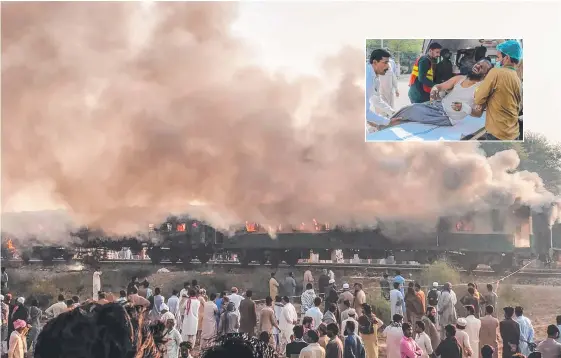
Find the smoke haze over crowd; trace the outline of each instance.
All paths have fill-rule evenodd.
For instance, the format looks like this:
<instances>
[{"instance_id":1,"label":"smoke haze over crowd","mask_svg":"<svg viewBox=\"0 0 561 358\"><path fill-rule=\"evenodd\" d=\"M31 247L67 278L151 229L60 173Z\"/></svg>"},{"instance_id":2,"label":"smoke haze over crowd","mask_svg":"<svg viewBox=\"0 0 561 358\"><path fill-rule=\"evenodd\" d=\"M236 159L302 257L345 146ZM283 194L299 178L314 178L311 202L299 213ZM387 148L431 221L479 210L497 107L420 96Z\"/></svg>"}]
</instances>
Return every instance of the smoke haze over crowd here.
<instances>
[{"instance_id":1,"label":"smoke haze over crowd","mask_svg":"<svg viewBox=\"0 0 561 358\"><path fill-rule=\"evenodd\" d=\"M246 64L252 53L241 40L230 35L230 27L236 16L236 3L123 3L115 2L2 3L2 188L3 210L9 210L5 203L14 202L21 191L32 187L49 192L74 215L77 223L98 226L113 232L141 229L173 212L180 213L195 200L209 205L196 207L196 214L221 229L247 220L273 225L317 221L338 224L372 225L378 220L410 219L434 224L439 215L462 212L474 208L509 205L517 198L535 208L553 200L536 173L514 172L520 161L515 151L506 151L486 159L474 143L447 144L431 143L364 144L363 49L345 48L323 64L325 73L321 78L307 77L291 81ZM310 116L304 127L294 125L297 117Z\"/></svg>"}]
</instances>

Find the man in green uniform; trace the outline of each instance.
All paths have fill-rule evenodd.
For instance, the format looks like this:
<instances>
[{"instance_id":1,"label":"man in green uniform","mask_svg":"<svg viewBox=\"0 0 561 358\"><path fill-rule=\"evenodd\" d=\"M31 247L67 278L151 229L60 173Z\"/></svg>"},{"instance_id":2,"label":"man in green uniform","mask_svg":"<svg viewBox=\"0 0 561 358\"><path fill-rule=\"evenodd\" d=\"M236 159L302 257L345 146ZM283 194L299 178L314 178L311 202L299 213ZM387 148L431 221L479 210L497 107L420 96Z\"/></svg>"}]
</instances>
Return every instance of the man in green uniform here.
<instances>
[{"instance_id":1,"label":"man in green uniform","mask_svg":"<svg viewBox=\"0 0 561 358\"><path fill-rule=\"evenodd\" d=\"M420 57L414 64L409 84L410 88L408 93L411 103L423 103L430 100L430 91L435 84L434 82L433 63L440 55L442 46L435 42L430 45L428 53L425 55Z\"/></svg>"}]
</instances>

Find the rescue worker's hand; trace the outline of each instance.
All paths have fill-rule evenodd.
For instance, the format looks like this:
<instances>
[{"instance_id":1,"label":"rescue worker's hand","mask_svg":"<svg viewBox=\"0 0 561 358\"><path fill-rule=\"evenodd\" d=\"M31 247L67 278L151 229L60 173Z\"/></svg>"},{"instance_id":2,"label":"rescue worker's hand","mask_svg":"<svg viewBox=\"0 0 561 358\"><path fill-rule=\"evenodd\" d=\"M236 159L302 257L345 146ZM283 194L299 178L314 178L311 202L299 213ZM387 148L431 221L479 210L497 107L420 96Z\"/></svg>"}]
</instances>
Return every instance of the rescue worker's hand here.
<instances>
[{"instance_id":1,"label":"rescue worker's hand","mask_svg":"<svg viewBox=\"0 0 561 358\"><path fill-rule=\"evenodd\" d=\"M390 124L389 122L388 126L396 125L400 123L402 119L401 117L395 117L390 119Z\"/></svg>"},{"instance_id":2,"label":"rescue worker's hand","mask_svg":"<svg viewBox=\"0 0 561 358\"><path fill-rule=\"evenodd\" d=\"M437 100L439 97L439 91L437 87L436 86L432 88L430 94L430 99L433 100Z\"/></svg>"},{"instance_id":3,"label":"rescue worker's hand","mask_svg":"<svg viewBox=\"0 0 561 358\"><path fill-rule=\"evenodd\" d=\"M452 109L455 111L461 111L462 107L462 103L460 102L453 102L452 105Z\"/></svg>"}]
</instances>

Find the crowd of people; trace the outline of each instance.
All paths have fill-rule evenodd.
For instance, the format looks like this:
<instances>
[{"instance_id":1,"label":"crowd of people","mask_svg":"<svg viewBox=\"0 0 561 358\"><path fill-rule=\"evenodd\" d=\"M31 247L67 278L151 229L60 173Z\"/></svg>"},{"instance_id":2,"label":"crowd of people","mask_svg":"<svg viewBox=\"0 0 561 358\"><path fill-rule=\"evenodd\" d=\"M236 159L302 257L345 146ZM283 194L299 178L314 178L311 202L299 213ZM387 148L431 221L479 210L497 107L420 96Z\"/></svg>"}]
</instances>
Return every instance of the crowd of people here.
<instances>
[{"instance_id":1,"label":"crowd of people","mask_svg":"<svg viewBox=\"0 0 561 358\"><path fill-rule=\"evenodd\" d=\"M473 59L462 64L459 74L453 75L450 51L434 41L430 46L427 53L417 59L413 67L409 84L409 98L412 104L397 110L394 105L394 96L400 95L397 89L397 80L389 82L384 79L392 75L395 64L392 60L390 52L385 49L373 49L366 67L366 112L367 130L374 131L406 121L442 126L454 126L468 117L481 117L486 110L485 131L484 140L515 140L522 139L521 123L518 118L522 110L522 80L521 76L522 46L517 40L510 40L497 44L497 59L495 64L486 54L487 49L483 46L476 48Z\"/></svg>"},{"instance_id":2,"label":"crowd of people","mask_svg":"<svg viewBox=\"0 0 561 358\"><path fill-rule=\"evenodd\" d=\"M67 299L62 293L53 304L43 312L34 298L29 306L23 297L13 297L9 292L2 296L2 335L4 348L10 358L22 358L32 355L39 358L72 357L158 357L166 358L219 357L358 358L379 358L379 334L386 338L386 357L391 358L479 358L497 358L499 350L499 336L502 340L502 357L561 357L561 345L559 335L560 315L557 324L547 328L548 339L536 344L531 320L525 316L522 307L504 307L504 319L499 321L496 316L498 298L491 285L487 285L487 293L480 293L475 284L468 284L468 293L458 301L466 308L467 317L459 317L456 308L458 300L450 282L440 286L436 281L426 293L416 282L407 282L399 272L390 279L386 273L380 283L381 298L390 302L391 322L384 323L375 313L376 308L367 303L367 295L359 281L352 286L344 281L339 291L332 271L324 270L316 282L309 268L304 274L301 294L296 297L297 282L292 272L280 281L273 272L268 282L269 292L260 311L250 289L242 293L235 286L228 292L208 293L196 280L185 282L181 290L173 289L167 300L158 286L152 291L148 281L133 277L118 297L102 291L92 292L98 297L81 302L78 296ZM95 270L92 289L100 288L101 270ZM301 301L298 311L294 301Z\"/></svg>"}]
</instances>

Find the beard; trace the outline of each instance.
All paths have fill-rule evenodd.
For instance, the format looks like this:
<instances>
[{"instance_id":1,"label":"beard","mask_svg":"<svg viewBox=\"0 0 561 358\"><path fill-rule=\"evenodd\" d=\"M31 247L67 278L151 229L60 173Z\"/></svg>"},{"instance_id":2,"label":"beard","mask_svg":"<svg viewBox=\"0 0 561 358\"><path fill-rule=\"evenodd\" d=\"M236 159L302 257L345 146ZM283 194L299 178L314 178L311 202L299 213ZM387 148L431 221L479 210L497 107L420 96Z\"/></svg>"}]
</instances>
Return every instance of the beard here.
<instances>
[{"instance_id":1,"label":"beard","mask_svg":"<svg viewBox=\"0 0 561 358\"><path fill-rule=\"evenodd\" d=\"M481 73L477 74L473 72L473 69L471 69L468 71L467 78L470 80L475 81L479 81L483 79L484 75L484 74Z\"/></svg>"},{"instance_id":2,"label":"beard","mask_svg":"<svg viewBox=\"0 0 561 358\"><path fill-rule=\"evenodd\" d=\"M434 315L427 315L427 316L432 323L435 324L436 324L436 319Z\"/></svg>"}]
</instances>

